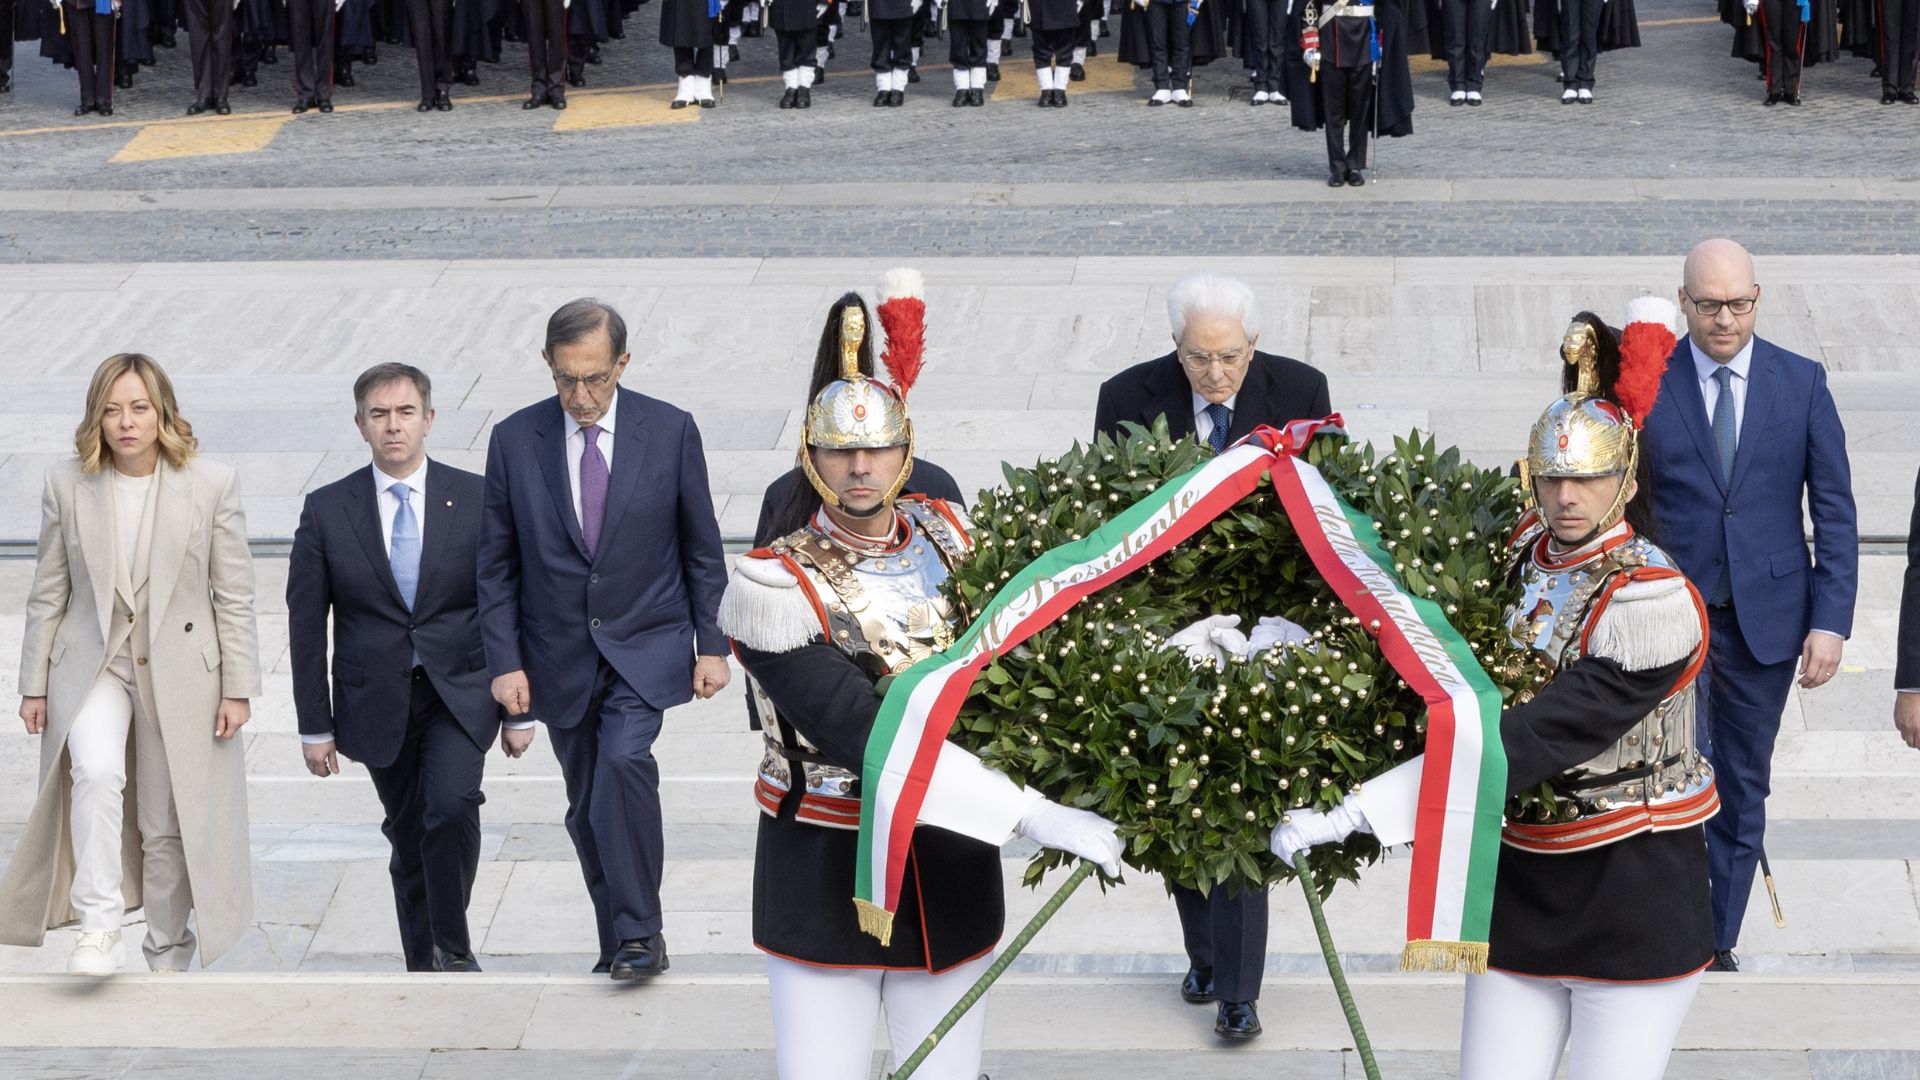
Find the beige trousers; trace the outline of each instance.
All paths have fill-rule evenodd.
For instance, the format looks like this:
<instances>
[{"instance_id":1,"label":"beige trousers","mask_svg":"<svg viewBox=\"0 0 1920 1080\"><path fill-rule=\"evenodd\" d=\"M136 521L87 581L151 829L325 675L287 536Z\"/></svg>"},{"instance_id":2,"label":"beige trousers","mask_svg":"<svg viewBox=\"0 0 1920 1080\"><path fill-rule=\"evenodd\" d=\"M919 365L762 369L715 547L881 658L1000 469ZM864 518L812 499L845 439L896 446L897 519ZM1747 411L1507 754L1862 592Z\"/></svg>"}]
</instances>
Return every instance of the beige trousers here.
<instances>
[{"instance_id":1,"label":"beige trousers","mask_svg":"<svg viewBox=\"0 0 1920 1080\"><path fill-rule=\"evenodd\" d=\"M151 968L187 969L197 943L187 924L192 902L180 827L159 725L141 704L130 643L124 644L88 690L74 721L67 741L72 783L70 819L75 871L69 898L85 932L118 931L125 913L122 874L122 842L124 794L128 777L128 740L131 733L136 791L136 817L142 840L142 894L148 932L143 948Z\"/></svg>"}]
</instances>

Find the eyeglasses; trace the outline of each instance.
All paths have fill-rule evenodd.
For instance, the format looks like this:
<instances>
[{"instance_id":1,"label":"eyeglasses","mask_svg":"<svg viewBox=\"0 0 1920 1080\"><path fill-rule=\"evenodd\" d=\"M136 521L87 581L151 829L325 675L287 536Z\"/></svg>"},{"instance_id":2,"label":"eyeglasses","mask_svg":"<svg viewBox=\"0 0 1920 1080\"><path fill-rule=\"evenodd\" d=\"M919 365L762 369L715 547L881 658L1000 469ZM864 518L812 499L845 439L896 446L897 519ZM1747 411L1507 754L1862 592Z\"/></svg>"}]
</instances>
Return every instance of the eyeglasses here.
<instances>
[{"instance_id":1,"label":"eyeglasses","mask_svg":"<svg viewBox=\"0 0 1920 1080\"><path fill-rule=\"evenodd\" d=\"M1703 316L1710 317L1717 315L1723 307L1736 316L1743 316L1751 313L1757 303L1758 296L1746 297L1725 300L1715 299L1696 299L1683 290L1684 294L1697 313Z\"/></svg>"},{"instance_id":2,"label":"eyeglasses","mask_svg":"<svg viewBox=\"0 0 1920 1080\"><path fill-rule=\"evenodd\" d=\"M1192 374L1204 374L1208 369L1217 364L1226 370L1231 371L1243 365L1250 357L1252 350L1250 344L1230 353L1215 355L1196 352L1183 352L1178 354L1178 358L1183 367Z\"/></svg>"},{"instance_id":3,"label":"eyeglasses","mask_svg":"<svg viewBox=\"0 0 1920 1080\"><path fill-rule=\"evenodd\" d=\"M552 377L556 388L563 393L570 393L578 387L584 386L591 392L596 394L610 384L614 378L613 372L605 372L583 377L554 372Z\"/></svg>"}]
</instances>

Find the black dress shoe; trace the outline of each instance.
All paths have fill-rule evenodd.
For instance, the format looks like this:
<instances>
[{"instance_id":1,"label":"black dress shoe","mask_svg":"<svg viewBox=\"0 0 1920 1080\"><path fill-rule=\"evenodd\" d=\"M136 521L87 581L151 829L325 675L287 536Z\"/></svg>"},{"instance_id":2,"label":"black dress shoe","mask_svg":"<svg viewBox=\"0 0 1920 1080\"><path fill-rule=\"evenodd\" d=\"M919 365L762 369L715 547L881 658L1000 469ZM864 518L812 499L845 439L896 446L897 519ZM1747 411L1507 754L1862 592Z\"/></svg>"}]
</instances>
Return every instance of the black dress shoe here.
<instances>
[{"instance_id":1,"label":"black dress shoe","mask_svg":"<svg viewBox=\"0 0 1920 1080\"><path fill-rule=\"evenodd\" d=\"M1263 1032L1254 1002L1233 1003L1221 1001L1219 1005L1215 1028L1216 1034L1224 1039L1232 1041L1246 1041L1258 1036Z\"/></svg>"},{"instance_id":2,"label":"black dress shoe","mask_svg":"<svg viewBox=\"0 0 1920 1080\"><path fill-rule=\"evenodd\" d=\"M278 61L277 46L269 45L264 48L260 57L260 62L271 65L277 65Z\"/></svg>"},{"instance_id":3,"label":"black dress shoe","mask_svg":"<svg viewBox=\"0 0 1920 1080\"><path fill-rule=\"evenodd\" d=\"M330 100L321 100L316 103L316 107L319 112L323 114L329 114L333 111L334 107Z\"/></svg>"},{"instance_id":4,"label":"black dress shoe","mask_svg":"<svg viewBox=\"0 0 1920 1080\"><path fill-rule=\"evenodd\" d=\"M1177 107L1184 108L1192 108L1194 103L1190 93L1187 97L1178 99L1175 103Z\"/></svg>"},{"instance_id":5,"label":"black dress shoe","mask_svg":"<svg viewBox=\"0 0 1920 1080\"><path fill-rule=\"evenodd\" d=\"M727 70L724 67L720 68L716 68L712 77L717 85L726 85L728 81Z\"/></svg>"},{"instance_id":6,"label":"black dress shoe","mask_svg":"<svg viewBox=\"0 0 1920 1080\"><path fill-rule=\"evenodd\" d=\"M1190 968L1181 983L1180 992L1182 999L1189 1003L1200 1004L1214 1002L1216 998L1212 971L1194 968Z\"/></svg>"},{"instance_id":7,"label":"black dress shoe","mask_svg":"<svg viewBox=\"0 0 1920 1080\"><path fill-rule=\"evenodd\" d=\"M1898 95L1893 91L1887 90L1883 92L1881 99L1881 104L1886 105L1890 105L1895 103L1899 100Z\"/></svg>"},{"instance_id":8,"label":"black dress shoe","mask_svg":"<svg viewBox=\"0 0 1920 1080\"><path fill-rule=\"evenodd\" d=\"M1776 93L1769 93L1764 102L1764 107L1771 107L1779 103L1782 99L1783 95Z\"/></svg>"},{"instance_id":9,"label":"black dress shoe","mask_svg":"<svg viewBox=\"0 0 1920 1080\"><path fill-rule=\"evenodd\" d=\"M1080 63L1073 63L1070 67L1070 72L1069 77L1070 81L1086 81L1087 76L1085 70L1084 65Z\"/></svg>"},{"instance_id":10,"label":"black dress shoe","mask_svg":"<svg viewBox=\"0 0 1920 1080\"><path fill-rule=\"evenodd\" d=\"M240 84L244 87L251 88L257 86L257 75L252 72L247 72L241 76Z\"/></svg>"},{"instance_id":11,"label":"black dress shoe","mask_svg":"<svg viewBox=\"0 0 1920 1080\"><path fill-rule=\"evenodd\" d=\"M896 89L890 92L888 103L889 107L899 107L903 105L904 99L904 91Z\"/></svg>"},{"instance_id":12,"label":"black dress shoe","mask_svg":"<svg viewBox=\"0 0 1920 1080\"><path fill-rule=\"evenodd\" d=\"M305 113L310 106L308 101L304 100L299 100L292 107L292 113L297 115Z\"/></svg>"},{"instance_id":13,"label":"black dress shoe","mask_svg":"<svg viewBox=\"0 0 1920 1080\"><path fill-rule=\"evenodd\" d=\"M450 954L442 952L436 948L435 953L437 971L452 973L480 972L482 970L475 957L469 954Z\"/></svg>"},{"instance_id":14,"label":"black dress shoe","mask_svg":"<svg viewBox=\"0 0 1920 1080\"><path fill-rule=\"evenodd\" d=\"M1798 107L1803 103L1800 94L1794 93L1785 96L1785 102L1790 106Z\"/></svg>"},{"instance_id":15,"label":"black dress shoe","mask_svg":"<svg viewBox=\"0 0 1920 1080\"><path fill-rule=\"evenodd\" d=\"M1065 108L1068 104L1068 99L1066 91L1062 89L1055 89L1053 92L1053 106L1056 108Z\"/></svg>"},{"instance_id":16,"label":"black dress shoe","mask_svg":"<svg viewBox=\"0 0 1920 1080\"><path fill-rule=\"evenodd\" d=\"M813 77L812 81L813 85L819 85L825 81L825 73L823 67L816 65L813 69Z\"/></svg>"},{"instance_id":17,"label":"black dress shoe","mask_svg":"<svg viewBox=\"0 0 1920 1080\"><path fill-rule=\"evenodd\" d=\"M217 103L213 106L214 112L218 115L230 115L231 111L230 105L225 100Z\"/></svg>"},{"instance_id":18,"label":"black dress shoe","mask_svg":"<svg viewBox=\"0 0 1920 1080\"><path fill-rule=\"evenodd\" d=\"M954 96L951 103L952 107L958 108L967 106L969 102L970 91L962 89L955 91Z\"/></svg>"},{"instance_id":19,"label":"black dress shoe","mask_svg":"<svg viewBox=\"0 0 1920 1080\"><path fill-rule=\"evenodd\" d=\"M567 102L564 95L552 95L549 99L549 104L551 108L557 111L564 111L567 107Z\"/></svg>"},{"instance_id":20,"label":"black dress shoe","mask_svg":"<svg viewBox=\"0 0 1920 1080\"><path fill-rule=\"evenodd\" d=\"M116 75L115 84L119 89L131 89L133 85L133 75L131 71L124 71Z\"/></svg>"},{"instance_id":21,"label":"black dress shoe","mask_svg":"<svg viewBox=\"0 0 1920 1080\"><path fill-rule=\"evenodd\" d=\"M1901 102L1912 105L1920 105L1920 93L1911 90L1901 92L1898 96Z\"/></svg>"},{"instance_id":22,"label":"black dress shoe","mask_svg":"<svg viewBox=\"0 0 1920 1080\"><path fill-rule=\"evenodd\" d=\"M994 82L1000 81L1001 77L1000 67L998 63L990 63L986 65L987 71L986 75L987 81Z\"/></svg>"},{"instance_id":23,"label":"black dress shoe","mask_svg":"<svg viewBox=\"0 0 1920 1080\"><path fill-rule=\"evenodd\" d=\"M416 112L425 113L433 111L435 107L435 103L430 100L422 99L416 106Z\"/></svg>"},{"instance_id":24,"label":"black dress shoe","mask_svg":"<svg viewBox=\"0 0 1920 1080\"><path fill-rule=\"evenodd\" d=\"M1329 187L1337 188L1345 185L1347 177L1344 167L1333 167L1330 171L1327 183Z\"/></svg>"},{"instance_id":25,"label":"black dress shoe","mask_svg":"<svg viewBox=\"0 0 1920 1080\"><path fill-rule=\"evenodd\" d=\"M0 74L0 94L10 93L12 88L11 79L10 75Z\"/></svg>"},{"instance_id":26,"label":"black dress shoe","mask_svg":"<svg viewBox=\"0 0 1920 1080\"><path fill-rule=\"evenodd\" d=\"M875 107L884 107L888 106L891 94L889 90L878 90L872 105Z\"/></svg>"},{"instance_id":27,"label":"black dress shoe","mask_svg":"<svg viewBox=\"0 0 1920 1080\"><path fill-rule=\"evenodd\" d=\"M96 107L92 105L82 104L75 109L73 113L74 117L81 117L92 113Z\"/></svg>"},{"instance_id":28,"label":"black dress shoe","mask_svg":"<svg viewBox=\"0 0 1920 1080\"><path fill-rule=\"evenodd\" d=\"M809 109L811 104L810 92L810 88L804 87L798 89L795 103L795 107L801 109Z\"/></svg>"},{"instance_id":29,"label":"black dress shoe","mask_svg":"<svg viewBox=\"0 0 1920 1080\"><path fill-rule=\"evenodd\" d=\"M1357 187L1363 187L1366 182L1363 172L1357 169L1349 169L1345 181L1348 186Z\"/></svg>"},{"instance_id":30,"label":"black dress shoe","mask_svg":"<svg viewBox=\"0 0 1920 1080\"><path fill-rule=\"evenodd\" d=\"M968 105L972 107L983 107L985 102L985 90L982 88L975 88L968 91Z\"/></svg>"},{"instance_id":31,"label":"black dress shoe","mask_svg":"<svg viewBox=\"0 0 1920 1080\"><path fill-rule=\"evenodd\" d=\"M157 43L162 47L172 49L177 47L177 36L175 31L168 31L163 34Z\"/></svg>"},{"instance_id":32,"label":"black dress shoe","mask_svg":"<svg viewBox=\"0 0 1920 1080\"><path fill-rule=\"evenodd\" d=\"M921 77L917 70L917 66L910 66L908 70L908 82L911 84L917 84L921 82Z\"/></svg>"},{"instance_id":33,"label":"black dress shoe","mask_svg":"<svg viewBox=\"0 0 1920 1080\"><path fill-rule=\"evenodd\" d=\"M583 73L577 73L569 72L566 77L566 81L569 86L578 87L583 87L587 84Z\"/></svg>"},{"instance_id":34,"label":"black dress shoe","mask_svg":"<svg viewBox=\"0 0 1920 1080\"><path fill-rule=\"evenodd\" d=\"M523 102L521 107L525 110L530 110L538 108L546 104L546 98L542 95L533 95Z\"/></svg>"},{"instance_id":35,"label":"black dress shoe","mask_svg":"<svg viewBox=\"0 0 1920 1080\"><path fill-rule=\"evenodd\" d=\"M716 108L717 101L710 97L699 99L697 103L701 108L706 109Z\"/></svg>"},{"instance_id":36,"label":"black dress shoe","mask_svg":"<svg viewBox=\"0 0 1920 1080\"><path fill-rule=\"evenodd\" d=\"M351 71L343 71L338 73L335 84L341 87L352 88L355 86L355 81ZM373 63L369 60L362 62Z\"/></svg>"},{"instance_id":37,"label":"black dress shoe","mask_svg":"<svg viewBox=\"0 0 1920 1080\"><path fill-rule=\"evenodd\" d=\"M589 46L586 58L586 62L590 64L599 65L603 63L599 47L597 44Z\"/></svg>"},{"instance_id":38,"label":"black dress shoe","mask_svg":"<svg viewBox=\"0 0 1920 1080\"><path fill-rule=\"evenodd\" d=\"M611 966L610 961L601 960L592 969L592 974L603 975L609 973Z\"/></svg>"},{"instance_id":39,"label":"black dress shoe","mask_svg":"<svg viewBox=\"0 0 1920 1080\"><path fill-rule=\"evenodd\" d=\"M799 91L795 88L787 88L783 94L777 106L781 109L790 109L794 108Z\"/></svg>"},{"instance_id":40,"label":"black dress shoe","mask_svg":"<svg viewBox=\"0 0 1920 1080\"><path fill-rule=\"evenodd\" d=\"M109 104L103 104L97 107L98 114L102 116L113 116L113 107Z\"/></svg>"},{"instance_id":41,"label":"black dress shoe","mask_svg":"<svg viewBox=\"0 0 1920 1080\"><path fill-rule=\"evenodd\" d=\"M729 61L738 61L740 58L740 51L738 46L730 43L728 46Z\"/></svg>"},{"instance_id":42,"label":"black dress shoe","mask_svg":"<svg viewBox=\"0 0 1920 1080\"><path fill-rule=\"evenodd\" d=\"M623 941L610 964L608 973L614 981L628 981L656 976L665 972L670 965L662 933L648 938Z\"/></svg>"},{"instance_id":43,"label":"black dress shoe","mask_svg":"<svg viewBox=\"0 0 1920 1080\"><path fill-rule=\"evenodd\" d=\"M201 114L211 107L205 102L194 102L187 107L186 113L191 116Z\"/></svg>"},{"instance_id":44,"label":"black dress shoe","mask_svg":"<svg viewBox=\"0 0 1920 1080\"><path fill-rule=\"evenodd\" d=\"M451 111L452 106L450 98L448 94L442 92L437 98L433 105L435 109L442 112Z\"/></svg>"},{"instance_id":45,"label":"black dress shoe","mask_svg":"<svg viewBox=\"0 0 1920 1080\"><path fill-rule=\"evenodd\" d=\"M1716 950L1713 959L1706 967L1706 971L1733 973L1739 970L1739 961L1731 949L1725 950Z\"/></svg>"}]
</instances>

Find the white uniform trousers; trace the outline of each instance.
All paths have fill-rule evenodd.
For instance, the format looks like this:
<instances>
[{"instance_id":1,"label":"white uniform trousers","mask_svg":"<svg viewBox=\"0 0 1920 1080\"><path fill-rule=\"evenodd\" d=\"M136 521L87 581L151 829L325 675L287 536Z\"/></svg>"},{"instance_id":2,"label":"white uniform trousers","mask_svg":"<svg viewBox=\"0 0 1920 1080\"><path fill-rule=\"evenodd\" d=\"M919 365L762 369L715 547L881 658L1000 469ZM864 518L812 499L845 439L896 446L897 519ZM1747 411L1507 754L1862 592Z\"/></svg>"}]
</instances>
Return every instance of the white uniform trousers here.
<instances>
[{"instance_id":1,"label":"white uniform trousers","mask_svg":"<svg viewBox=\"0 0 1920 1080\"><path fill-rule=\"evenodd\" d=\"M1701 982L1701 973L1661 982L1628 983L1531 977L1496 971L1467 978L1460 1065L1461 1080L1554 1080L1564 1051L1568 1057L1566 1080L1660 1080L1686 1014Z\"/></svg>"},{"instance_id":2,"label":"white uniform trousers","mask_svg":"<svg viewBox=\"0 0 1920 1080\"><path fill-rule=\"evenodd\" d=\"M123 891L123 809L128 767L128 738L132 734L137 803L136 816L142 839L142 898L148 930L144 950L152 968L186 969L197 944L187 925L192 902L181 834L162 737L157 722L140 703L131 646L127 645L104 667L80 705L67 740L72 785L70 823L75 869L69 900L79 915L83 933L120 930L126 907Z\"/></svg>"},{"instance_id":3,"label":"white uniform trousers","mask_svg":"<svg viewBox=\"0 0 1920 1080\"><path fill-rule=\"evenodd\" d=\"M877 1024L884 1012L891 1052L887 1071L896 1070L991 963L991 957L982 957L937 975L913 971L819 967L769 956L769 977L779 1080L864 1080L871 1076ZM978 1080L986 1020L984 999L961 1019L915 1073L916 1080Z\"/></svg>"}]
</instances>

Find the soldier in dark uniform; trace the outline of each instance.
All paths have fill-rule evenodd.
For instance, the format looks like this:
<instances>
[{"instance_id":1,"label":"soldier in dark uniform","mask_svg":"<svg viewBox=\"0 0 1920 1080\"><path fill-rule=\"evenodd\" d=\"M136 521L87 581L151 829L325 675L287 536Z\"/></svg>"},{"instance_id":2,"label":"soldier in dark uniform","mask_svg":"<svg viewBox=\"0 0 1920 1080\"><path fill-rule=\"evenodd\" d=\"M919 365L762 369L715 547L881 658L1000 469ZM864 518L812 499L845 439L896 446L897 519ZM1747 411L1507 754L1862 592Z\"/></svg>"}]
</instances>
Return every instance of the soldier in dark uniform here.
<instances>
[{"instance_id":1,"label":"soldier in dark uniform","mask_svg":"<svg viewBox=\"0 0 1920 1080\"><path fill-rule=\"evenodd\" d=\"M292 111L298 115L313 107L326 114L332 111L331 97L334 77L334 48L335 24L338 7L336 0L288 0L292 75L296 96Z\"/></svg>"},{"instance_id":2,"label":"soldier in dark uniform","mask_svg":"<svg viewBox=\"0 0 1920 1080\"><path fill-rule=\"evenodd\" d=\"M1074 0L1032 0L1028 10L1031 23L1031 41L1040 93L1038 103L1039 107L1066 107L1066 92L1075 40L1081 25L1079 14L1080 5Z\"/></svg>"},{"instance_id":3,"label":"soldier in dark uniform","mask_svg":"<svg viewBox=\"0 0 1920 1080\"><path fill-rule=\"evenodd\" d=\"M876 86L875 107L897 107L902 105L912 63L911 39L913 22L925 0L867 0L866 8L872 45L870 65L875 74Z\"/></svg>"},{"instance_id":4,"label":"soldier in dark uniform","mask_svg":"<svg viewBox=\"0 0 1920 1080\"><path fill-rule=\"evenodd\" d=\"M556 109L565 109L565 76L567 64L567 8L570 0L521 0L522 32L526 43L530 78L530 95L522 105L522 109L533 109L547 104Z\"/></svg>"},{"instance_id":5,"label":"soldier in dark uniform","mask_svg":"<svg viewBox=\"0 0 1920 1080\"><path fill-rule=\"evenodd\" d=\"M599 45L609 40L607 0L570 0L567 12L566 46L567 50L566 81L568 86L582 87L586 86L585 69L596 55Z\"/></svg>"},{"instance_id":6,"label":"soldier in dark uniform","mask_svg":"<svg viewBox=\"0 0 1920 1080\"><path fill-rule=\"evenodd\" d=\"M186 110L190 116L210 110L222 115L229 114L228 89L232 65L232 51L234 28L234 5L232 0L184 0L194 78L195 98Z\"/></svg>"},{"instance_id":7,"label":"soldier in dark uniform","mask_svg":"<svg viewBox=\"0 0 1920 1080\"><path fill-rule=\"evenodd\" d=\"M1245 18L1246 50L1246 63L1252 73L1253 91L1250 104L1286 103L1284 63L1287 16L1291 0L1246 0Z\"/></svg>"},{"instance_id":8,"label":"soldier in dark uniform","mask_svg":"<svg viewBox=\"0 0 1920 1080\"><path fill-rule=\"evenodd\" d=\"M1018 20L1020 12L1019 0L996 0L991 9L985 68L987 81L996 82L1001 79L1000 61L1005 51L1009 49L1014 27Z\"/></svg>"},{"instance_id":9,"label":"soldier in dark uniform","mask_svg":"<svg viewBox=\"0 0 1920 1080\"><path fill-rule=\"evenodd\" d=\"M828 4L820 0L770 0L767 18L775 34L778 59L785 86L780 108L810 108L810 93L816 68L816 44L819 38L821 15Z\"/></svg>"},{"instance_id":10,"label":"soldier in dark uniform","mask_svg":"<svg viewBox=\"0 0 1920 1080\"><path fill-rule=\"evenodd\" d=\"M948 15L949 53L955 89L954 106L984 106L985 86L988 79L988 31L995 0L949 0Z\"/></svg>"},{"instance_id":11,"label":"soldier in dark uniform","mask_svg":"<svg viewBox=\"0 0 1920 1080\"><path fill-rule=\"evenodd\" d=\"M1363 186L1370 135L1398 137L1412 134L1413 97L1406 44L1405 0L1376 0L1372 3L1316 3L1310 0L1300 14L1300 42L1289 42L1287 73L1293 125L1300 130L1326 129L1330 186ZM1310 50L1307 42L1317 37L1318 47Z\"/></svg>"},{"instance_id":12,"label":"soldier in dark uniform","mask_svg":"<svg viewBox=\"0 0 1920 1080\"><path fill-rule=\"evenodd\" d=\"M715 106L712 89L714 68L715 20L711 0L662 0L659 43L672 49L678 85L671 107L677 109L696 103L705 109Z\"/></svg>"},{"instance_id":13,"label":"soldier in dark uniform","mask_svg":"<svg viewBox=\"0 0 1920 1080\"><path fill-rule=\"evenodd\" d=\"M408 24L416 56L420 95L416 108L418 112L451 111L450 88L454 80L453 27L453 0L407 0ZM299 4L303 0L289 0L290 4ZM465 0L474 4L478 0Z\"/></svg>"},{"instance_id":14,"label":"soldier in dark uniform","mask_svg":"<svg viewBox=\"0 0 1920 1080\"><path fill-rule=\"evenodd\" d=\"M97 112L102 115L111 115L115 73L116 21L119 5L118 0L65 0L64 16L72 61L79 77L81 104L74 111L75 117Z\"/></svg>"}]
</instances>

